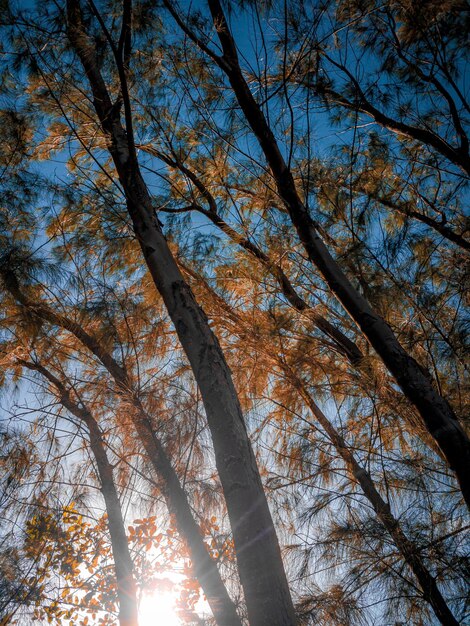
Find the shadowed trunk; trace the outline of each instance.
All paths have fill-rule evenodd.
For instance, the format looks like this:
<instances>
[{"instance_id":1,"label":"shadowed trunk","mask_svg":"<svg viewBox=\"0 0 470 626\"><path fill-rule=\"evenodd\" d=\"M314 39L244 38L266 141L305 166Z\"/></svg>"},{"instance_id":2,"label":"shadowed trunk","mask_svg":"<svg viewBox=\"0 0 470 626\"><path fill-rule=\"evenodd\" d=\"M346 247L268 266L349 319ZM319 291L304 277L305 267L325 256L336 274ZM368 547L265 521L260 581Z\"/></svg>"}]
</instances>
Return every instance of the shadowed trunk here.
<instances>
[{"instance_id":1,"label":"shadowed trunk","mask_svg":"<svg viewBox=\"0 0 470 626\"><path fill-rule=\"evenodd\" d=\"M350 471L360 486L365 496L371 504L377 516L391 537L399 552L418 581L423 597L431 606L436 616L443 626L455 626L459 623L454 616L438 587L435 579L429 571L419 553L419 547L407 538L398 519L395 518L388 503L384 500L378 491L369 472L360 466L349 446L327 417L314 401L300 378L281 360L270 352L266 352L266 356L276 368L280 368L292 386L298 391ZM214 300L232 319L237 328L243 328L244 322L230 307L202 278L195 276L201 280L205 288ZM254 340L259 350L259 337L255 335Z\"/></svg>"}]
</instances>

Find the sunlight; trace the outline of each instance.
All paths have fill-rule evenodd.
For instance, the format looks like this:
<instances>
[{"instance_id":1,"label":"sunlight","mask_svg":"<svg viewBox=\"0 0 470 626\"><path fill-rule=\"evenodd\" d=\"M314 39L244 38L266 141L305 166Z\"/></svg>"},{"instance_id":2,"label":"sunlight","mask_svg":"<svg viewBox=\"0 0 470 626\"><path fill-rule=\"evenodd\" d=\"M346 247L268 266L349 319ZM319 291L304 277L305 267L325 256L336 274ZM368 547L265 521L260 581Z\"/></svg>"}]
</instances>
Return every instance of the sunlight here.
<instances>
[{"instance_id":1,"label":"sunlight","mask_svg":"<svg viewBox=\"0 0 470 626\"><path fill-rule=\"evenodd\" d=\"M174 607L175 603L175 598L174 594L157 591L154 593L143 597L140 604L139 615L139 626L153 626L157 623L167 626L181 626L181 622L178 618Z\"/></svg>"}]
</instances>

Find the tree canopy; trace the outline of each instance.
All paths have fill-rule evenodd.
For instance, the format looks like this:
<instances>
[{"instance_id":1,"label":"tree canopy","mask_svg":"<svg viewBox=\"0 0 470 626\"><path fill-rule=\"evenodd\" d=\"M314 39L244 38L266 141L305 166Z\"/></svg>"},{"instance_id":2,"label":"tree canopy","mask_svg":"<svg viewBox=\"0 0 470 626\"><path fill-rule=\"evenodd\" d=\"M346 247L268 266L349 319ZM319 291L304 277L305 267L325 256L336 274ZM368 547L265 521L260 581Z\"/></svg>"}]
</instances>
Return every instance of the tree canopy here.
<instances>
[{"instance_id":1,"label":"tree canopy","mask_svg":"<svg viewBox=\"0 0 470 626\"><path fill-rule=\"evenodd\" d=\"M463 625L468 617L470 470L468 351L470 118L468 60L470 10L462 0L315 0L196 0L4 0L0 12L0 383L2 388L0 434L0 625L44 623L78 626L148 626L152 623L233 626Z\"/></svg>"}]
</instances>

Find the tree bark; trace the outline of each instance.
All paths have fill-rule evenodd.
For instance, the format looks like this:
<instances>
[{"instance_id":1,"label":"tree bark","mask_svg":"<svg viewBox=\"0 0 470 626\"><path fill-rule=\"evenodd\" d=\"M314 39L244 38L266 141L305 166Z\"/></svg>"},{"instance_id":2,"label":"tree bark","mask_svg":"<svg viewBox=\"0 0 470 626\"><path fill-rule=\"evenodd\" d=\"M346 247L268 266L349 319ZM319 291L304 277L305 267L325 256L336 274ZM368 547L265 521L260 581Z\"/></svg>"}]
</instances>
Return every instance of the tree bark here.
<instances>
[{"instance_id":1,"label":"tree bark","mask_svg":"<svg viewBox=\"0 0 470 626\"><path fill-rule=\"evenodd\" d=\"M174 518L176 527L188 550L196 577L203 590L216 622L220 626L241 626L241 620L230 597L218 571L216 563L209 554L199 527L194 518L186 494L172 465L159 439L155 436L148 417L140 407L140 413L134 420L136 430L143 444L148 457L156 473L160 478L159 485L170 513Z\"/></svg>"},{"instance_id":2,"label":"tree bark","mask_svg":"<svg viewBox=\"0 0 470 626\"><path fill-rule=\"evenodd\" d=\"M203 311L198 305L188 285L185 281L169 248L154 212L150 195L140 173L129 123L129 107L126 103L126 87L121 80L121 87L126 113L126 131L121 126L119 112L112 104L104 82L95 62L95 52L83 26L80 7L78 0L67 0L68 33L70 41L80 59L92 89L95 109L108 141L108 147L126 195L128 210L149 271L170 315L182 346L187 356L201 393L212 438L217 468L221 482L234 539L238 567L251 626L289 626L297 622L276 534L253 451L246 428L241 408L224 355Z\"/></svg>"},{"instance_id":3,"label":"tree bark","mask_svg":"<svg viewBox=\"0 0 470 626\"><path fill-rule=\"evenodd\" d=\"M419 552L419 547L407 538L399 521L394 516L389 505L382 497L378 491L369 473L363 468L359 464L350 448L344 439L314 401L303 382L292 370L289 366L271 352L264 350L266 355L272 362L274 366L282 371L290 383L301 395L308 407L358 483L364 494L371 504L378 518L390 535L399 552L417 579L424 599L430 604L436 616L444 626L456 626L458 622L441 593L434 578L421 558ZM221 308L230 316L238 329L244 328L244 322L230 307L204 280L204 287L217 304ZM253 340L259 349L260 340L257 335ZM248 333L251 329L245 328Z\"/></svg>"},{"instance_id":4,"label":"tree bark","mask_svg":"<svg viewBox=\"0 0 470 626\"><path fill-rule=\"evenodd\" d=\"M435 579L429 571L419 553L419 547L408 539L401 526L400 522L394 516L389 505L382 497L378 491L369 473L359 465L351 449L340 434L314 401L303 382L282 359L272 354L272 351L264 349L265 354L275 367L281 370L291 385L297 390L341 457L361 488L365 496L371 504L378 518L390 535L399 552L417 579L424 599L430 604L436 616L444 626L455 626L459 623L454 616L438 587ZM207 283L203 282L205 288L217 304L221 308L230 316L238 329L244 328L244 322L230 307ZM259 350L260 338L256 335L253 339ZM245 326L249 335L250 329Z\"/></svg>"}]
</instances>

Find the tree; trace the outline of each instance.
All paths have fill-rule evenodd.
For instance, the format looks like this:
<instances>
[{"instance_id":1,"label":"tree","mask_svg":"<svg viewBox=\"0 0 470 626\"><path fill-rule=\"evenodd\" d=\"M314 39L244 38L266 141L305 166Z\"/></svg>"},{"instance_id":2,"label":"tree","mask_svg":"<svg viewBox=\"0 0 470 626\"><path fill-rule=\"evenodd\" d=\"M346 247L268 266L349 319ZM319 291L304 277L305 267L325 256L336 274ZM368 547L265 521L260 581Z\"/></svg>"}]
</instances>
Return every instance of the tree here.
<instances>
[{"instance_id":1,"label":"tree","mask_svg":"<svg viewBox=\"0 0 470 626\"><path fill-rule=\"evenodd\" d=\"M411 403L416 406L428 430L440 447L458 477L464 497L470 507L470 486L468 482L468 468L470 464L470 441L448 402L440 396L414 358L407 353L396 338L391 328L379 314L372 309L367 301L353 285L327 249L319 235L312 219L300 197L292 174L263 112L251 93L240 66L237 48L220 2L209 2L213 24L218 36L222 50L222 55L213 52L184 24L171 3L167 2L167 7L187 36L199 46L226 75L240 107L259 143L270 169L280 197L283 201L300 239L310 260L319 270L329 287L351 316L382 359Z\"/></svg>"},{"instance_id":2,"label":"tree","mask_svg":"<svg viewBox=\"0 0 470 626\"><path fill-rule=\"evenodd\" d=\"M119 364L100 341L86 331L80 324L64 315L56 313L40 301L34 302L22 293L15 275L13 258L9 256L7 266L4 261L2 274L6 288L17 301L33 316L69 332L93 355L98 359L113 380L126 408L130 412L131 420L150 461L170 513L174 517L177 529L187 545L196 576L202 586L217 622L221 624L238 624L239 620L235 608L219 575L216 564L210 557L197 524L193 517L187 497L165 449L152 427L153 420L146 410L139 396L139 391L125 366ZM71 398L61 381L40 364L22 364L36 370L48 379L59 392L61 401L67 409L93 429L90 433L91 446L99 467L104 450L100 444L99 428L89 410L78 405ZM110 501L107 505L109 521L117 516L116 527L122 525L117 496L113 491L113 483L109 476L111 468L108 464L100 471L107 480L102 489L106 499L105 491L110 491ZM122 531L116 541L118 545L115 552L119 555L122 551ZM129 564L124 563L125 571L132 570ZM21 256L17 254L17 263L21 264ZM129 592L124 592L124 596L129 596Z\"/></svg>"},{"instance_id":3,"label":"tree","mask_svg":"<svg viewBox=\"0 0 470 626\"><path fill-rule=\"evenodd\" d=\"M132 125L132 119L125 68L128 61L129 51L125 44L130 26L124 13L120 51L109 41L119 77L120 92L125 112L125 129L120 124L120 102L113 104L96 61L96 52L86 31L79 2L69 1L67 7L68 37L82 64L92 91L95 109L108 143L108 147L125 194L128 211L145 260L157 288L163 299L191 365L200 389L212 434L215 454L236 544L240 575L251 621L254 625L269 622L273 624L289 624L295 621L294 612L275 532L237 397L224 356L203 312L198 306L171 253L154 212L151 199L139 169ZM97 13L96 17L107 37L101 16Z\"/></svg>"},{"instance_id":4,"label":"tree","mask_svg":"<svg viewBox=\"0 0 470 626\"><path fill-rule=\"evenodd\" d=\"M129 550L121 507L113 476L113 468L107 456L105 444L101 430L88 407L81 400L75 401L63 381L58 378L45 367L39 363L19 360L19 364L31 370L39 372L52 386L61 404L73 415L79 420L83 422L87 430L101 485L100 489L104 498L111 542L112 554L115 565L117 588L117 594L119 605L119 622L121 626L134 626L138 623L136 587L133 572L133 564Z\"/></svg>"}]
</instances>

